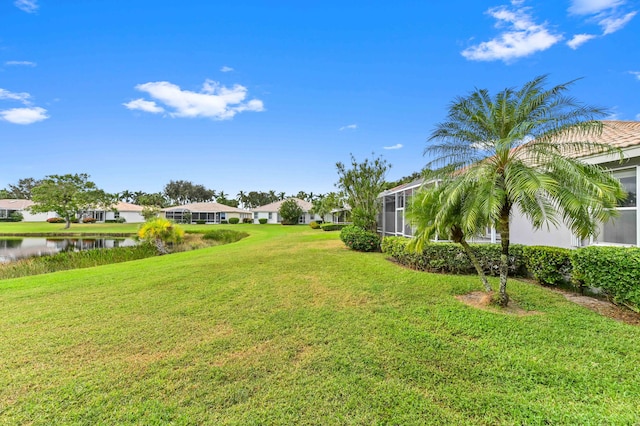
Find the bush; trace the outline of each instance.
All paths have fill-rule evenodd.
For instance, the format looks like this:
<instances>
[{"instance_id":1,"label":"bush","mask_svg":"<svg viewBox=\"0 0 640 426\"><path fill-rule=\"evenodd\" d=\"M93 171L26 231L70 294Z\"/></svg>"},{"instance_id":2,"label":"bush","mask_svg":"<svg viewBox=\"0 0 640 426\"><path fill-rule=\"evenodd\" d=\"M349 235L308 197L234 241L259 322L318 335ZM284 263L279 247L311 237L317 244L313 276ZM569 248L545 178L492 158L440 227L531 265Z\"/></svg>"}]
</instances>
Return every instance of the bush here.
<instances>
[{"instance_id":1,"label":"bush","mask_svg":"<svg viewBox=\"0 0 640 426\"><path fill-rule=\"evenodd\" d=\"M266 224L268 220L267 218L260 218L259 221L260 224Z\"/></svg>"},{"instance_id":2,"label":"bush","mask_svg":"<svg viewBox=\"0 0 640 426\"><path fill-rule=\"evenodd\" d=\"M23 221L24 217L21 212L16 211L14 211L5 218L0 218L0 222L18 222Z\"/></svg>"},{"instance_id":3,"label":"bush","mask_svg":"<svg viewBox=\"0 0 640 426\"><path fill-rule=\"evenodd\" d=\"M242 221L243 224L253 223L253 219L249 218L243 218Z\"/></svg>"},{"instance_id":4,"label":"bush","mask_svg":"<svg viewBox=\"0 0 640 426\"><path fill-rule=\"evenodd\" d=\"M206 220L205 220L199 219L201 220L196 220L196 224L201 225L202 225L206 224Z\"/></svg>"},{"instance_id":5,"label":"bush","mask_svg":"<svg viewBox=\"0 0 640 426\"><path fill-rule=\"evenodd\" d=\"M382 251L387 254L397 262L403 265L416 270L441 273L464 274L477 274L476 270L459 244L442 242L425 244L423 250L418 253L407 249L407 245L412 240L402 237L384 237L381 246ZM499 269L501 248L500 244L470 244L484 271L488 275L499 276ZM527 273L523 252L524 245L512 244L510 248L509 265L509 274L513 276L526 277Z\"/></svg>"},{"instance_id":6,"label":"bush","mask_svg":"<svg viewBox=\"0 0 640 426\"><path fill-rule=\"evenodd\" d=\"M83 218L82 222L85 223L95 223L96 221L96 219L92 217L85 217L87 218Z\"/></svg>"},{"instance_id":7,"label":"bush","mask_svg":"<svg viewBox=\"0 0 640 426\"><path fill-rule=\"evenodd\" d=\"M553 285L563 284L569 281L572 268L570 255L571 250L557 247L539 246L526 246L522 248L527 270L540 284Z\"/></svg>"},{"instance_id":8,"label":"bush","mask_svg":"<svg viewBox=\"0 0 640 426\"><path fill-rule=\"evenodd\" d=\"M66 221L63 218L55 217L51 218L48 218L46 221L46 222L51 223L63 223Z\"/></svg>"},{"instance_id":9,"label":"bush","mask_svg":"<svg viewBox=\"0 0 640 426\"><path fill-rule=\"evenodd\" d=\"M294 199L289 199L284 201L281 205L279 210L279 214L282 218L281 224L285 225L294 225L298 224L299 217L304 213L302 209Z\"/></svg>"},{"instance_id":10,"label":"bush","mask_svg":"<svg viewBox=\"0 0 640 426\"><path fill-rule=\"evenodd\" d=\"M324 231L334 231L341 230L348 225L340 224L336 224L328 222L329 223L324 223L320 225L320 228Z\"/></svg>"},{"instance_id":11,"label":"bush","mask_svg":"<svg viewBox=\"0 0 640 426\"><path fill-rule=\"evenodd\" d=\"M219 223L224 224L228 224L228 221L226 220L221 220L221 222Z\"/></svg>"},{"instance_id":12,"label":"bush","mask_svg":"<svg viewBox=\"0 0 640 426\"><path fill-rule=\"evenodd\" d=\"M319 229L321 228L320 224L316 221L311 221L309 225L312 229Z\"/></svg>"},{"instance_id":13,"label":"bush","mask_svg":"<svg viewBox=\"0 0 640 426\"><path fill-rule=\"evenodd\" d=\"M581 285L588 287L600 288L617 303L621 303L631 307L636 311L640 310L640 248L603 247L597 246L592 246L575 250L571 254L571 260L573 267L572 278Z\"/></svg>"},{"instance_id":14,"label":"bush","mask_svg":"<svg viewBox=\"0 0 640 426\"><path fill-rule=\"evenodd\" d=\"M241 219L233 217L228 220L229 224L238 224L240 220Z\"/></svg>"},{"instance_id":15,"label":"bush","mask_svg":"<svg viewBox=\"0 0 640 426\"><path fill-rule=\"evenodd\" d=\"M340 233L340 239L344 242L346 246L353 250L366 252L379 251L380 247L380 238L378 234L374 232L366 230L356 225L350 225L343 228Z\"/></svg>"},{"instance_id":16,"label":"bush","mask_svg":"<svg viewBox=\"0 0 640 426\"><path fill-rule=\"evenodd\" d=\"M120 218L106 220L103 222L108 223L125 223L126 221L127 220L123 217L118 217Z\"/></svg>"}]
</instances>

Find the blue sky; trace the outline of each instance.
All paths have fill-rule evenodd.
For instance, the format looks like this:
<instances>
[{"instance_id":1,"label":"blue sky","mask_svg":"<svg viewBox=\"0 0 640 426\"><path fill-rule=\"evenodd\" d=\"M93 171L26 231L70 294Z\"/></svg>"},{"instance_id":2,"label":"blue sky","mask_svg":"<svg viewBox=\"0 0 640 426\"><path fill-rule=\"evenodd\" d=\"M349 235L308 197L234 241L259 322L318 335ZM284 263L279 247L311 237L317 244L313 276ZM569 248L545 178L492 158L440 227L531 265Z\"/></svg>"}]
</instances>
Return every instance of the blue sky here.
<instances>
[{"instance_id":1,"label":"blue sky","mask_svg":"<svg viewBox=\"0 0 640 426\"><path fill-rule=\"evenodd\" d=\"M581 101L609 108L612 119L640 120L640 25L640 2L627 0L511 1L482 2L455 0L444 2L406 1L382 2L346 1L300 2L247 1L235 2L139 0L127 2L54 0L3 0L0 7L0 189L25 177L41 178L49 174L88 173L98 186L108 191L160 191L169 180L185 179L234 196L241 190L309 191L320 194L333 190L337 178L335 162L348 161L350 152L361 160L375 152L393 165L387 179L394 180L421 169L427 160L422 154L426 139L436 123L444 119L450 101L479 87L493 91L518 86L540 74L549 74L550 85L581 78L570 92Z\"/></svg>"}]
</instances>

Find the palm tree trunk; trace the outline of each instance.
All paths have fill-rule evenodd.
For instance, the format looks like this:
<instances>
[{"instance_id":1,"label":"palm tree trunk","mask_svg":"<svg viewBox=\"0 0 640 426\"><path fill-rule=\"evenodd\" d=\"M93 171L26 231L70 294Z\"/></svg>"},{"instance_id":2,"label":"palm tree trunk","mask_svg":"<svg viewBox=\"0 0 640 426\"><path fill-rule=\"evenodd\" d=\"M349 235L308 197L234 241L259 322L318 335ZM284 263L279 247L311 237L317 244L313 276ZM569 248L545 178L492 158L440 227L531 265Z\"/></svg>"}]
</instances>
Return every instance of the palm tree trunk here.
<instances>
[{"instance_id":1,"label":"palm tree trunk","mask_svg":"<svg viewBox=\"0 0 640 426\"><path fill-rule=\"evenodd\" d=\"M509 218L509 214L504 212L504 208L499 223L499 232L501 236L501 251L499 273L500 271L500 283L498 304L503 307L507 306L509 301L509 297L506 291L509 265L509 251L510 239Z\"/></svg>"},{"instance_id":2,"label":"palm tree trunk","mask_svg":"<svg viewBox=\"0 0 640 426\"><path fill-rule=\"evenodd\" d=\"M476 270L482 282L486 292L490 293L493 291L480 264L480 263L467 242L463 237L459 242L463 248L467 256L468 256Z\"/></svg>"}]
</instances>

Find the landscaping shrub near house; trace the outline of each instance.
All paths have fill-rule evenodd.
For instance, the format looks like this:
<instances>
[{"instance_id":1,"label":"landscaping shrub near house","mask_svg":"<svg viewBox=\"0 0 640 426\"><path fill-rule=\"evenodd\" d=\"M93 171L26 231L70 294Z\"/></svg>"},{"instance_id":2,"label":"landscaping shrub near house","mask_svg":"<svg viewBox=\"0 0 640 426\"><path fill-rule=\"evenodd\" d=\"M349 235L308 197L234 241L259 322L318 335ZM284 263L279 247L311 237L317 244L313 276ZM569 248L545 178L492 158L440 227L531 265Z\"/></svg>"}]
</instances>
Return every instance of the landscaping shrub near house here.
<instances>
[{"instance_id":1,"label":"landscaping shrub near house","mask_svg":"<svg viewBox=\"0 0 640 426\"><path fill-rule=\"evenodd\" d=\"M231 217L233 218L229 218L228 222L230 223L228 224L238 224L240 220L239 218Z\"/></svg>"},{"instance_id":2,"label":"landscaping shrub near house","mask_svg":"<svg viewBox=\"0 0 640 426\"><path fill-rule=\"evenodd\" d=\"M51 223L64 223L65 221L63 218L55 217L51 218L46 219L46 222Z\"/></svg>"},{"instance_id":3,"label":"landscaping shrub near house","mask_svg":"<svg viewBox=\"0 0 640 426\"><path fill-rule=\"evenodd\" d=\"M24 218L23 214L17 211L13 211L9 216L5 218L0 218L0 222L21 222Z\"/></svg>"},{"instance_id":4,"label":"landscaping shrub near house","mask_svg":"<svg viewBox=\"0 0 640 426\"><path fill-rule=\"evenodd\" d=\"M246 224L253 223L253 219L249 218L243 218L242 221L243 224Z\"/></svg>"},{"instance_id":5,"label":"landscaping shrub near house","mask_svg":"<svg viewBox=\"0 0 640 426\"><path fill-rule=\"evenodd\" d=\"M344 242L346 246L353 250L366 252L379 251L380 247L380 238L378 234L355 225L349 225L342 228L340 235L340 239Z\"/></svg>"},{"instance_id":6,"label":"landscaping shrub near house","mask_svg":"<svg viewBox=\"0 0 640 426\"><path fill-rule=\"evenodd\" d=\"M332 222L328 222L320 225L320 228L324 231L336 231L341 230L347 225L331 223Z\"/></svg>"},{"instance_id":7,"label":"landscaping shrub near house","mask_svg":"<svg viewBox=\"0 0 640 426\"><path fill-rule=\"evenodd\" d=\"M95 223L96 221L96 219L92 217L85 217L87 218L83 218L82 222L85 223Z\"/></svg>"},{"instance_id":8,"label":"landscaping shrub near house","mask_svg":"<svg viewBox=\"0 0 640 426\"><path fill-rule=\"evenodd\" d=\"M226 220L221 220L221 222L219 223L224 224L228 224L228 221Z\"/></svg>"},{"instance_id":9,"label":"landscaping shrub near house","mask_svg":"<svg viewBox=\"0 0 640 426\"><path fill-rule=\"evenodd\" d=\"M206 220L198 219L200 220L196 220L196 224L198 225L202 225L206 224Z\"/></svg>"},{"instance_id":10,"label":"landscaping shrub near house","mask_svg":"<svg viewBox=\"0 0 640 426\"><path fill-rule=\"evenodd\" d=\"M523 246L523 253L527 270L536 280L545 285L557 285L565 283L569 280L572 271L571 256L571 250L562 248L545 246Z\"/></svg>"},{"instance_id":11,"label":"landscaping shrub near house","mask_svg":"<svg viewBox=\"0 0 640 426\"><path fill-rule=\"evenodd\" d=\"M260 218L259 221L260 224L266 224L268 220L267 218Z\"/></svg>"},{"instance_id":12,"label":"landscaping shrub near house","mask_svg":"<svg viewBox=\"0 0 640 426\"><path fill-rule=\"evenodd\" d=\"M315 221L311 221L309 224L309 226L313 229L320 229L321 227L319 223Z\"/></svg>"},{"instance_id":13,"label":"landscaping shrub near house","mask_svg":"<svg viewBox=\"0 0 640 426\"><path fill-rule=\"evenodd\" d=\"M592 246L575 250L571 254L571 261L573 265L572 277L582 286L600 288L604 290L615 302L624 304L640 312L640 248L605 247L597 246Z\"/></svg>"},{"instance_id":14,"label":"landscaping shrub near house","mask_svg":"<svg viewBox=\"0 0 640 426\"><path fill-rule=\"evenodd\" d=\"M381 246L382 251L387 254L398 263L416 270L441 273L464 274L476 274L476 270L459 244L442 242L426 244L421 252L415 252L406 248L411 240L403 237L384 237ZM501 249L499 244L477 244L470 244L486 275L499 276L500 255ZM510 246L509 269L509 276L527 277L527 272L523 252L524 246L514 244Z\"/></svg>"}]
</instances>

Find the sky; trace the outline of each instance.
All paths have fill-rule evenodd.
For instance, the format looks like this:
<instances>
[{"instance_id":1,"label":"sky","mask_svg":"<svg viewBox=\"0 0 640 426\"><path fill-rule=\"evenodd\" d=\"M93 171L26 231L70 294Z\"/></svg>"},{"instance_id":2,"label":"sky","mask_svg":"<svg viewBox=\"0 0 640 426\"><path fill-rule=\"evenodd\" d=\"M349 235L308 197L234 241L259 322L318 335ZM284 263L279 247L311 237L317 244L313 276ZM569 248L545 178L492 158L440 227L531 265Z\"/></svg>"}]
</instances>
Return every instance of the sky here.
<instances>
[{"instance_id":1,"label":"sky","mask_svg":"<svg viewBox=\"0 0 640 426\"><path fill-rule=\"evenodd\" d=\"M519 87L539 75L548 74L548 86L575 80L569 93L582 102L607 108L611 119L640 121L640 0L497 1L332 1L148 1L0 0L0 189L25 177L41 178L50 174L88 173L99 188L109 192L132 191L159 192L171 180L188 180L234 197L239 191L332 192L338 179L335 163L381 156L392 166L386 177L390 182L422 169L429 159L422 154L435 124L444 120L451 101L480 87L495 92L508 87Z\"/></svg>"}]
</instances>

